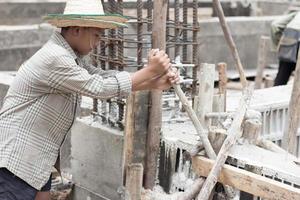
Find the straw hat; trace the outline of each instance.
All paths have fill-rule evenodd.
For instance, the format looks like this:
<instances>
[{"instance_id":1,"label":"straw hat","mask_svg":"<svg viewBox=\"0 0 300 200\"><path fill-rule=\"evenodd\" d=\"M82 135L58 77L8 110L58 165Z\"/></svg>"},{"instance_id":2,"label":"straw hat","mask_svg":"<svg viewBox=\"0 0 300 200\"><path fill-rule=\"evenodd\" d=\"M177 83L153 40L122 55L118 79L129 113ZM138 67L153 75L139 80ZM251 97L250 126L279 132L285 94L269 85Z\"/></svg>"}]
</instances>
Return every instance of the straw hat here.
<instances>
[{"instance_id":1,"label":"straw hat","mask_svg":"<svg viewBox=\"0 0 300 200\"><path fill-rule=\"evenodd\" d=\"M119 14L105 14L103 8L101 0L68 0L63 14L49 14L43 18L47 21L47 22L59 28L72 26L89 27L94 27L108 29L114 29L118 27L126 27L126 21L129 19Z\"/></svg>"}]
</instances>

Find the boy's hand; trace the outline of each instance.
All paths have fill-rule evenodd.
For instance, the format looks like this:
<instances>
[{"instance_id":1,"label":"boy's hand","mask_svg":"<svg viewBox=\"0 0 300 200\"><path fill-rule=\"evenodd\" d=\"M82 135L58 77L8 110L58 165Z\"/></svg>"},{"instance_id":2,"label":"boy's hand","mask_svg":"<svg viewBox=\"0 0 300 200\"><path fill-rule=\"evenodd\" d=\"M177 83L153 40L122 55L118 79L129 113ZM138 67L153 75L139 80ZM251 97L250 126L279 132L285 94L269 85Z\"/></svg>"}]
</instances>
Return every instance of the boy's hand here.
<instances>
[{"instance_id":1,"label":"boy's hand","mask_svg":"<svg viewBox=\"0 0 300 200\"><path fill-rule=\"evenodd\" d=\"M164 74L171 66L169 57L168 56L164 51L161 51L157 49L153 49L149 52L148 59L148 68L153 74L158 75Z\"/></svg>"},{"instance_id":2,"label":"boy's hand","mask_svg":"<svg viewBox=\"0 0 300 200\"><path fill-rule=\"evenodd\" d=\"M161 77L157 79L153 80L153 87L156 89L162 90L166 90L170 88L173 84L179 84L180 82L179 72L178 72L176 68L170 68L166 74Z\"/></svg>"}]
</instances>

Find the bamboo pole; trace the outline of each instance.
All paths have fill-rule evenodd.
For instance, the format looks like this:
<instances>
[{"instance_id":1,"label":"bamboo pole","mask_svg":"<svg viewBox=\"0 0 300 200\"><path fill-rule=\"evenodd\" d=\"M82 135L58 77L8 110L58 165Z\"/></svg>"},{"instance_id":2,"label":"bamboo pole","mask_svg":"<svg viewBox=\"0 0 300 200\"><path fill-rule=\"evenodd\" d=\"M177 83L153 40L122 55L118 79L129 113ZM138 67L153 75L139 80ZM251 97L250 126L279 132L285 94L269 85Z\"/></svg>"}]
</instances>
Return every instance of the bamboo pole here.
<instances>
[{"instance_id":1,"label":"bamboo pole","mask_svg":"<svg viewBox=\"0 0 300 200\"><path fill-rule=\"evenodd\" d=\"M238 52L236 46L234 42L229 28L225 20L224 13L221 4L219 0L213 0L213 5L216 11L219 18L220 24L224 33L224 35L230 49L238 71L240 76L241 83L244 89L247 86L247 82L243 68Z\"/></svg>"},{"instance_id":2,"label":"bamboo pole","mask_svg":"<svg viewBox=\"0 0 300 200\"><path fill-rule=\"evenodd\" d=\"M152 90L150 93L150 104L151 106L149 112L149 121L147 138L146 155L146 166L145 183L144 185L146 189L151 189L154 187L157 170L157 161L159 152L160 136L162 117L162 110L161 106L162 92L157 90ZM162 50L166 50L166 21L167 13L168 1L164 0L157 0L152 2L154 3L153 7L154 9L153 12L153 18L152 41L153 49L157 48Z\"/></svg>"},{"instance_id":3,"label":"bamboo pole","mask_svg":"<svg viewBox=\"0 0 300 200\"><path fill-rule=\"evenodd\" d=\"M207 155L208 155L209 158L214 159L216 158L216 155L208 139L208 135L207 130L204 129L199 120L195 112L189 104L188 99L187 99L179 85L173 85L175 91L179 98L182 103L182 105L187 112L190 118L193 123L198 134L199 135L202 142Z\"/></svg>"}]
</instances>

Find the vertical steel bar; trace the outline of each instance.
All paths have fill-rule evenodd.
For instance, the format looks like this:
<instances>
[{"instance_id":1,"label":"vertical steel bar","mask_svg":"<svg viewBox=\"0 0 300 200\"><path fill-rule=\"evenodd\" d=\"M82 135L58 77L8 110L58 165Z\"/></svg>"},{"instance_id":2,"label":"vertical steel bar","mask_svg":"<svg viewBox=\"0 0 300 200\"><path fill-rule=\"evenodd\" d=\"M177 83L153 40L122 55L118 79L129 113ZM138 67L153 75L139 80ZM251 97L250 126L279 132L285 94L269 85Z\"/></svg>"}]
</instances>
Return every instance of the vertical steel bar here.
<instances>
[{"instance_id":1,"label":"vertical steel bar","mask_svg":"<svg viewBox=\"0 0 300 200\"><path fill-rule=\"evenodd\" d=\"M152 31L152 22L153 14L152 12L153 8L153 4L152 0L147 0L147 19L148 21L147 26L147 30L148 32Z\"/></svg>"},{"instance_id":2,"label":"vertical steel bar","mask_svg":"<svg viewBox=\"0 0 300 200\"><path fill-rule=\"evenodd\" d=\"M119 28L118 31L118 40L119 38L118 45L118 59L120 62L120 63L125 63L124 60L124 45L123 41L124 37L124 32L123 28ZM118 119L118 124L119 128L123 129L124 127L123 123L124 113L124 108L125 104L123 100L122 99L118 99L117 104L118 102L118 112L119 110ZM117 11L118 14L123 15L123 0L118 0ZM124 67L122 64L120 64L118 68L120 70L118 71L123 71Z\"/></svg>"},{"instance_id":3,"label":"vertical steel bar","mask_svg":"<svg viewBox=\"0 0 300 200\"><path fill-rule=\"evenodd\" d=\"M199 48L198 44L198 40L197 40L199 28L198 19L198 5L197 0L193 0L193 53L193 57L192 59L195 66L193 69L193 73L192 78L193 76L192 94L193 101L196 94L197 88L196 90L197 82L197 72L199 67L198 58L198 48Z\"/></svg>"},{"instance_id":4,"label":"vertical steel bar","mask_svg":"<svg viewBox=\"0 0 300 200\"><path fill-rule=\"evenodd\" d=\"M115 45L113 41L111 40L109 42L109 60L113 61L116 55L115 54L116 51L115 50ZM115 13L116 11L116 4L115 0L108 0L109 4L109 13ZM112 39L115 38L116 34L116 31L112 29L110 30L109 31L109 38ZM113 62L109 62L109 69L114 69L115 67Z\"/></svg>"},{"instance_id":5,"label":"vertical steel bar","mask_svg":"<svg viewBox=\"0 0 300 200\"><path fill-rule=\"evenodd\" d=\"M188 59L187 54L187 50L188 44L187 46L188 33L186 29L183 29L182 31L183 39L184 45L183 43L182 50L182 63L186 63L189 61L187 61ZM183 23L182 27L187 27L188 23L188 2L187 0L183 0Z\"/></svg>"},{"instance_id":6,"label":"vertical steel bar","mask_svg":"<svg viewBox=\"0 0 300 200\"><path fill-rule=\"evenodd\" d=\"M116 57L116 44L113 39L114 39L117 37L116 30L111 29L110 31L109 29L109 46L108 51L110 63L109 61L109 69L116 69L115 63L111 61L114 61ZM117 106L115 101L109 100L111 101L108 101L109 106L107 107L109 108L108 115L108 121L111 126L114 126L116 122L116 119L115 114L116 110L115 110ZM116 1L114 0L108 0L109 4L109 13L115 13L117 12L117 8Z\"/></svg>"},{"instance_id":7,"label":"vertical steel bar","mask_svg":"<svg viewBox=\"0 0 300 200\"><path fill-rule=\"evenodd\" d=\"M102 122L106 123L107 119L106 120L107 110L107 104L106 100L102 100L101 103L101 113L100 115L102 119ZM104 40L103 39L100 43L100 53L101 57L105 57L106 55L106 44ZM105 70L106 70L106 62L105 60L101 60L100 63L102 69ZM104 37L107 35L106 32L107 31L103 31L101 36Z\"/></svg>"},{"instance_id":8,"label":"vertical steel bar","mask_svg":"<svg viewBox=\"0 0 300 200\"><path fill-rule=\"evenodd\" d=\"M141 0L137 0L137 43L138 41L137 48L137 61L138 69L141 69L142 67L142 52L143 46L142 42L143 36L142 38L143 28L142 15L143 5L143 1Z\"/></svg>"},{"instance_id":9,"label":"vertical steel bar","mask_svg":"<svg viewBox=\"0 0 300 200\"><path fill-rule=\"evenodd\" d=\"M180 21L179 17L180 11L180 5L179 0L175 0L175 6L174 4L175 8L174 16L175 22L175 57L179 56L180 54L179 38L180 30L179 28L180 24L179 19Z\"/></svg>"}]
</instances>

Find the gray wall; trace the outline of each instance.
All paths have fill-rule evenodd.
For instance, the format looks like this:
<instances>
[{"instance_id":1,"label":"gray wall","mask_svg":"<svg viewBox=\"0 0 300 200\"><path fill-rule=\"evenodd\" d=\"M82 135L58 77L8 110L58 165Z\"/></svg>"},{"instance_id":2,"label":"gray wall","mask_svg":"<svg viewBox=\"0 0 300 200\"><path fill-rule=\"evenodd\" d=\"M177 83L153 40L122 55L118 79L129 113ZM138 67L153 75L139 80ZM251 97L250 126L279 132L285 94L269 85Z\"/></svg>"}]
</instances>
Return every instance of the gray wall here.
<instances>
[{"instance_id":1,"label":"gray wall","mask_svg":"<svg viewBox=\"0 0 300 200\"><path fill-rule=\"evenodd\" d=\"M259 40L262 35L270 36L270 22L277 17L228 17L227 21L237 47L241 60L243 64L246 69L256 69L257 63L258 54ZM212 19L200 21L200 25L201 29L199 34L198 41L200 44L199 57L200 63L213 63L224 62L228 63L228 69L234 69L234 63L230 51L226 42L224 38L223 32L221 28L217 18ZM277 61L276 56L273 55L271 62L276 63Z\"/></svg>"}]
</instances>

